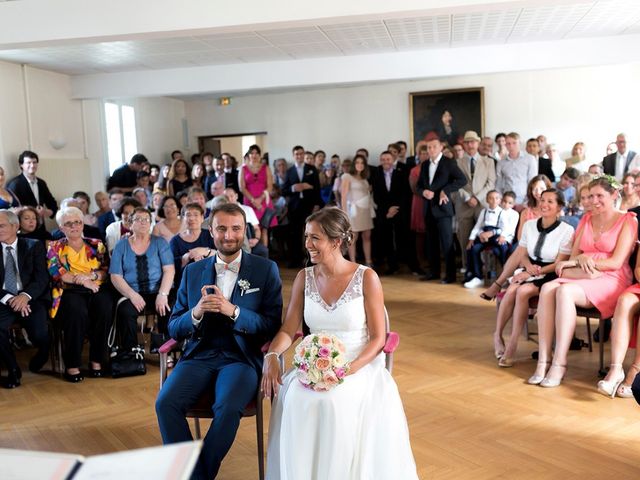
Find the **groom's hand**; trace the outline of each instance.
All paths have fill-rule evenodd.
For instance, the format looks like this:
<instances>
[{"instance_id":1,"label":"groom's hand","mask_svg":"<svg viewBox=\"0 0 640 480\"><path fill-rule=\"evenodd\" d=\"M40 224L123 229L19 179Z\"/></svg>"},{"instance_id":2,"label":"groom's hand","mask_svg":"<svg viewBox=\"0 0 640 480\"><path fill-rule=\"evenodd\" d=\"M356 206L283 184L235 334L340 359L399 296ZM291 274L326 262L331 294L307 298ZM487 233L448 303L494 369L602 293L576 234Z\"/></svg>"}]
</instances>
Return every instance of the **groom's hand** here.
<instances>
[{"instance_id":1,"label":"groom's hand","mask_svg":"<svg viewBox=\"0 0 640 480\"><path fill-rule=\"evenodd\" d=\"M213 285L204 285L201 289L201 298L193 309L192 313L194 318L198 319L202 318L205 312L216 312L215 308L216 302L214 293L208 293L213 290L214 290L215 286Z\"/></svg>"},{"instance_id":2,"label":"groom's hand","mask_svg":"<svg viewBox=\"0 0 640 480\"><path fill-rule=\"evenodd\" d=\"M222 292L218 286L214 285L212 287L213 291L212 295L211 303L213 307L213 312L220 313L227 316L232 316L234 312L235 306L225 298Z\"/></svg>"}]
</instances>

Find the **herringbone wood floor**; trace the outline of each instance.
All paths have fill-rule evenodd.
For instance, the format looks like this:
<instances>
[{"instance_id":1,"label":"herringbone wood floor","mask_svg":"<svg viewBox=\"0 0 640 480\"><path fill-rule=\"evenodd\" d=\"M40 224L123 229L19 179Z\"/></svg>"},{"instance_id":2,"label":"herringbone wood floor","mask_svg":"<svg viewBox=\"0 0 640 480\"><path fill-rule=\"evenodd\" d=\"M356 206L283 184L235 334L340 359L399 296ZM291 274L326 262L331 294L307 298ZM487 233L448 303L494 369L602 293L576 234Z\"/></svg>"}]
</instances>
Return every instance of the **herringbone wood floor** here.
<instances>
[{"instance_id":1,"label":"herringbone wood floor","mask_svg":"<svg viewBox=\"0 0 640 480\"><path fill-rule=\"evenodd\" d=\"M533 343L521 342L518 365L511 369L497 369L493 355L491 337L495 315L495 304L479 300L477 291L466 290L459 286L418 282L409 275L383 278L386 302L394 329L402 335L393 373L400 390L408 419L414 453L421 479L539 479L640 478L640 407L632 400L620 399L610 400L596 393L597 352L571 352L567 379L560 388L545 389L523 383L535 368L529 354L536 348ZM146 376L126 379L86 379L82 384L72 385L53 375L24 374L23 386L13 391L0 390L0 447L72 452L89 455L161 444L153 408L158 386L158 366L152 363ZM257 479L255 419L242 420L236 442L224 463L219 478L229 480ZM284 270L285 304L295 272ZM21 364L26 365L26 352L20 354ZM578 329L579 336L586 337L582 324Z\"/></svg>"}]
</instances>

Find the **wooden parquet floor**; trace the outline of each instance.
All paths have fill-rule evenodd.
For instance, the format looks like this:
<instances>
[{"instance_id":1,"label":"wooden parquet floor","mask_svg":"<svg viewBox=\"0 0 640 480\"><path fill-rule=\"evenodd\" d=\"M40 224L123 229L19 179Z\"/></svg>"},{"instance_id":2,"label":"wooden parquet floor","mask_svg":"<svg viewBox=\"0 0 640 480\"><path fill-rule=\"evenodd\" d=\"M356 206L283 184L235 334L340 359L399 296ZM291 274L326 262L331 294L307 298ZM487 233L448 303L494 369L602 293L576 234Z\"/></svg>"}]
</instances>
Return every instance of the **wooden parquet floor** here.
<instances>
[{"instance_id":1,"label":"wooden parquet floor","mask_svg":"<svg viewBox=\"0 0 640 480\"><path fill-rule=\"evenodd\" d=\"M493 356L491 337L495 316L495 304L478 299L479 290L465 290L461 286L418 282L409 275L382 279L393 328L401 334L401 344L395 356L394 377L399 387L409 424L413 449L421 478L437 480L470 479L640 479L640 406L628 399L607 399L596 392L598 352L571 352L566 380L559 388L549 389L526 385L525 381L536 366L530 355L537 345L521 340L517 365L510 369L499 369ZM0 447L69 452L89 455L161 444L153 407L158 388L158 369L151 359L147 376L123 379L87 379L79 385L68 384L53 374L35 375L25 372L22 387L12 391L0 390ZM255 418L243 419L235 444L223 465L219 478L226 480L257 479ZM283 270L286 305L294 271ZM577 336L586 337L584 326L580 323ZM21 365L26 365L27 355L20 352Z\"/></svg>"}]
</instances>

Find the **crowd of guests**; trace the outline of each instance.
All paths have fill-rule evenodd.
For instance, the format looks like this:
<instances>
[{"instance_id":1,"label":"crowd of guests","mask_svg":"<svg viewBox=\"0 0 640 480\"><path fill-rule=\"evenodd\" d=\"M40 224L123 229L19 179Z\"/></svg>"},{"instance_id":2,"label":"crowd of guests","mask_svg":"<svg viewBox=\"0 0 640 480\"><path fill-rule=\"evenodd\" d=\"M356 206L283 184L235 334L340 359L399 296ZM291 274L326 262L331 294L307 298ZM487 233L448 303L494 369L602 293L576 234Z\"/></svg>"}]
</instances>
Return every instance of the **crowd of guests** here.
<instances>
[{"instance_id":1,"label":"crowd of guests","mask_svg":"<svg viewBox=\"0 0 640 480\"><path fill-rule=\"evenodd\" d=\"M494 347L500 366L513 366L519 333L526 319L530 299L539 295L540 361L531 382L547 386L558 384L566 370L566 345L573 333L576 306L594 306L610 316L616 305L603 306L580 282L615 283L620 293L597 287L598 295L610 303L632 282L628 259L636 237L634 213L619 213L639 208L640 158L626 148L626 136L619 134L613 150L599 162L587 166L584 143L576 142L570 158L563 162L543 135L522 142L518 133L499 134L493 139L469 130L451 146L432 133L415 145L415 155L409 156L405 141L392 142L372 166L367 148L358 149L352 158L328 157L324 151L309 152L299 145L292 148L292 162L280 157L271 164L258 145L252 145L240 162L226 152L218 157L206 152L187 161L179 150L172 152L170 165L152 165L143 154L136 154L108 178L106 192L95 193L96 211L91 210L91 196L79 190L58 205L43 179L37 177L38 155L27 150L18 158L22 173L5 185L4 172L0 170L0 208L19 238L42 244L51 283L49 315L63 331L65 378L73 383L83 380L80 362L84 337L90 338L88 374L99 378L107 358L106 341L118 296L127 298L117 311L121 347L135 347L138 314L157 312L159 334L167 334L167 318L185 265L211 256L215 249L208 227L210 209L222 203L240 204L247 218L244 251L279 258L292 268L304 265L303 230L307 216L326 205L337 206L347 212L356 238L347 255L389 276L406 267L423 281L457 282L458 269L464 274L463 285L472 289L484 284L486 253L494 254L503 271L481 296L490 300L506 287L497 317ZM24 302L0 302L1 361L14 373L7 386L20 385L20 371L8 347L9 324L34 315L35 308L26 312ZM614 362L603 390L622 378L622 346L631 332L629 316L638 309L629 293L613 320ZM30 368L40 370L46 350L41 334L29 326L42 348ZM605 245L604 235L615 226L625 240ZM510 318L514 326L506 346L501 335ZM58 229L46 229L46 218L55 218ZM555 332L557 336L553 364L550 357ZM569 280L570 271L584 272ZM628 373L637 372L640 358Z\"/></svg>"}]
</instances>

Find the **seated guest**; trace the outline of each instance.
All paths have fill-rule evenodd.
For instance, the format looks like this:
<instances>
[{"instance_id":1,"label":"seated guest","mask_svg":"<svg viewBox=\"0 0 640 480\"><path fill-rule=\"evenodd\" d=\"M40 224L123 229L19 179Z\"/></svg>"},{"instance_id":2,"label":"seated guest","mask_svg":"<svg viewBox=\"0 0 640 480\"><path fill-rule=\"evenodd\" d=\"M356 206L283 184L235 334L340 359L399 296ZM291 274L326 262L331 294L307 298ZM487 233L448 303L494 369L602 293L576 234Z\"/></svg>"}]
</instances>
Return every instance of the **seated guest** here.
<instances>
[{"instance_id":1,"label":"seated guest","mask_svg":"<svg viewBox=\"0 0 640 480\"><path fill-rule=\"evenodd\" d=\"M182 208L181 213L184 222L182 231L171 239L170 246L174 257L175 273L174 286L177 288L180 284L183 269L188 264L211 256L214 247L212 238L208 231L202 229L204 218L204 209L197 203L189 203Z\"/></svg>"},{"instance_id":2,"label":"seated guest","mask_svg":"<svg viewBox=\"0 0 640 480\"><path fill-rule=\"evenodd\" d=\"M160 208L160 206L165 196L162 192L154 191L151 197L151 203L150 210L152 213L152 217L154 224L157 222L157 214Z\"/></svg>"},{"instance_id":3,"label":"seated guest","mask_svg":"<svg viewBox=\"0 0 640 480\"><path fill-rule=\"evenodd\" d=\"M589 201L589 188L587 184L581 188L579 192L579 203L569 206L565 211L565 215L561 216L560 219L572 226L575 230L583 216L589 209L590 202Z\"/></svg>"},{"instance_id":4,"label":"seated guest","mask_svg":"<svg viewBox=\"0 0 640 480\"><path fill-rule=\"evenodd\" d=\"M591 164L588 169L588 173L597 176L602 175L604 172L603 168L601 164Z\"/></svg>"},{"instance_id":5,"label":"seated guest","mask_svg":"<svg viewBox=\"0 0 640 480\"><path fill-rule=\"evenodd\" d=\"M25 329L32 343L38 350L29 362L29 369L33 372L38 372L48 360L49 342L47 319L47 304L50 299L45 250L41 242L31 239L17 237L19 222L17 215L9 210L0 210L0 244L2 248L2 267L0 271L0 360L8 371L7 379L2 386L10 389L20 386L21 372L9 342L9 330L12 324L18 322Z\"/></svg>"},{"instance_id":6,"label":"seated guest","mask_svg":"<svg viewBox=\"0 0 640 480\"><path fill-rule=\"evenodd\" d=\"M86 238L94 238L99 240L104 241L103 235L100 230L96 227L89 225L85 223L83 226L83 236ZM62 208L71 207L75 207L80 209L80 203L75 199L70 197L62 200L60 206ZM51 238L55 240L62 239L65 235L61 229L55 229L51 234Z\"/></svg>"},{"instance_id":7,"label":"seated guest","mask_svg":"<svg viewBox=\"0 0 640 480\"><path fill-rule=\"evenodd\" d=\"M101 377L107 341L107 332L112 320L112 294L107 283L108 257L105 246L100 240L82 237L83 217L82 211L75 207L67 207L56 213L56 221L65 235L63 239L50 241L47 253L49 273L53 281L52 295L53 301L50 316L61 328L64 333L63 356L65 367L64 379L75 384L85 379L80 370L82 351L85 337L88 333L90 342L89 363L89 374L93 377Z\"/></svg>"},{"instance_id":8,"label":"seated guest","mask_svg":"<svg viewBox=\"0 0 640 480\"><path fill-rule=\"evenodd\" d=\"M150 199L148 193L145 189L141 187L138 187L134 189L132 193L132 197L138 201L141 205L148 208L150 205Z\"/></svg>"},{"instance_id":9,"label":"seated guest","mask_svg":"<svg viewBox=\"0 0 640 480\"><path fill-rule=\"evenodd\" d=\"M6 189L12 191L17 198L21 205L35 207L40 218L40 228L44 228L44 222L45 218L52 218L58 208L57 202L49 190L47 183L36 175L39 163L39 159L36 153L29 151L23 151L19 157L19 163L22 173L10 180Z\"/></svg>"},{"instance_id":10,"label":"seated guest","mask_svg":"<svg viewBox=\"0 0 640 480\"><path fill-rule=\"evenodd\" d=\"M627 173L623 176L622 183L621 199L620 204L618 208L622 211L626 211L634 208L640 206L640 198L635 187L635 181L636 175Z\"/></svg>"},{"instance_id":11,"label":"seated guest","mask_svg":"<svg viewBox=\"0 0 640 480\"><path fill-rule=\"evenodd\" d=\"M500 193L495 190L490 190L485 197L488 206L481 211L477 221L469 236L467 246L467 270L470 274L470 280L463 284L465 288L475 288L484 284L483 279L481 254L486 248L490 248L501 264L505 263L507 253L514 238L517 224L517 216L513 216L509 213L512 209L505 211L499 206L501 199Z\"/></svg>"},{"instance_id":12,"label":"seated guest","mask_svg":"<svg viewBox=\"0 0 640 480\"><path fill-rule=\"evenodd\" d=\"M120 240L113 251L109 272L112 284L121 295L128 299L118 306L117 316L121 342L120 345L124 351L129 351L137 345L137 318L144 310L146 305L154 305L158 316L158 329L161 334L167 334L167 322L170 311L168 300L175 271L172 252L167 241L162 238L150 234L149 229L151 218L150 212L143 207L136 207L131 217L131 235Z\"/></svg>"},{"instance_id":13,"label":"seated guest","mask_svg":"<svg viewBox=\"0 0 640 480\"><path fill-rule=\"evenodd\" d=\"M28 238L38 240L44 245L46 241L51 240L52 236L46 229L38 228L38 213L35 207L28 206L22 207L18 210L19 226L18 236L21 238Z\"/></svg>"},{"instance_id":14,"label":"seated guest","mask_svg":"<svg viewBox=\"0 0 640 480\"><path fill-rule=\"evenodd\" d=\"M115 247L116 243L124 236L128 235L130 232L130 218L135 208L142 206L137 200L130 197L125 197L120 203L117 212L119 220L109 225L106 231L106 243L109 253L111 253Z\"/></svg>"},{"instance_id":15,"label":"seated guest","mask_svg":"<svg viewBox=\"0 0 640 480\"><path fill-rule=\"evenodd\" d=\"M186 190L187 194L187 203L196 203L201 206L204 212L205 220L205 224L209 213L206 197L204 190L197 186L193 186ZM203 229L207 229L207 225L203 225Z\"/></svg>"},{"instance_id":16,"label":"seated guest","mask_svg":"<svg viewBox=\"0 0 640 480\"><path fill-rule=\"evenodd\" d=\"M526 206L520 213L520 219L517 234L517 240L521 239L522 230L526 222L530 220L540 218L541 214L539 207L539 203L542 192L552 187L552 185L548 178L544 175L535 175L529 182L527 186L526 197Z\"/></svg>"},{"instance_id":17,"label":"seated guest","mask_svg":"<svg viewBox=\"0 0 640 480\"><path fill-rule=\"evenodd\" d=\"M190 168L185 160L179 158L174 160L169 171L167 178L167 187L166 194L175 196L180 192L187 189L193 185L190 173Z\"/></svg>"},{"instance_id":18,"label":"seated guest","mask_svg":"<svg viewBox=\"0 0 640 480\"><path fill-rule=\"evenodd\" d=\"M571 152L571 156L565 160L566 166L575 168L579 170L584 170L586 166L585 148L585 144L582 142L578 142L574 144Z\"/></svg>"},{"instance_id":19,"label":"seated guest","mask_svg":"<svg viewBox=\"0 0 640 480\"><path fill-rule=\"evenodd\" d=\"M110 210L103 214L98 217L98 227L104 236L106 232L107 227L118 219L116 212L121 202L124 197L123 191L118 188L115 188L109 191L109 204Z\"/></svg>"},{"instance_id":20,"label":"seated guest","mask_svg":"<svg viewBox=\"0 0 640 480\"><path fill-rule=\"evenodd\" d=\"M556 388L560 384L567 370L567 355L576 325L576 307L597 308L604 319L613 315L617 299L632 282L632 273L628 261L637 237L637 220L632 212L622 213L615 208L619 184L611 177L600 177L590 182L591 211L584 216L579 224L569 260L557 263L556 270L559 278L542 286L538 307L539 356L536 371L527 383ZM551 356L555 326L555 349L552 363Z\"/></svg>"},{"instance_id":21,"label":"seated guest","mask_svg":"<svg viewBox=\"0 0 640 480\"><path fill-rule=\"evenodd\" d=\"M72 194L72 198L76 201L77 205L76 206L83 212L85 225L97 226L97 217L89 212L89 209L91 202L89 195L85 192L81 191L77 191Z\"/></svg>"},{"instance_id":22,"label":"seated guest","mask_svg":"<svg viewBox=\"0 0 640 480\"><path fill-rule=\"evenodd\" d=\"M171 196L165 196L160 204L157 215L160 220L156 223L153 229L153 235L162 237L168 242L181 231L182 225L182 220L180 216L180 210L178 206L178 202L176 198Z\"/></svg>"},{"instance_id":23,"label":"seated guest","mask_svg":"<svg viewBox=\"0 0 640 480\"><path fill-rule=\"evenodd\" d=\"M238 204L245 213L247 231L245 234L245 239L246 245L242 248L248 252L268 259L268 249L264 244L260 243L261 233L261 227L255 211L251 206L239 204L239 197L233 188L228 188L224 190L223 198L217 197L214 198L215 207L225 202L225 198L228 203Z\"/></svg>"},{"instance_id":24,"label":"seated guest","mask_svg":"<svg viewBox=\"0 0 640 480\"><path fill-rule=\"evenodd\" d=\"M137 185L137 173L142 170L143 166L149 162L143 154L138 153L133 155L128 164L125 164L117 168L110 177L107 182L107 192L117 187L122 192L131 192Z\"/></svg>"},{"instance_id":25,"label":"seated guest","mask_svg":"<svg viewBox=\"0 0 640 480\"><path fill-rule=\"evenodd\" d=\"M5 209L19 207L20 203L16 195L12 191L5 188L6 178L4 169L0 166L0 209Z\"/></svg>"},{"instance_id":26,"label":"seated guest","mask_svg":"<svg viewBox=\"0 0 640 480\"><path fill-rule=\"evenodd\" d=\"M96 217L96 226L97 224L97 220L101 215L106 213L110 211L109 200L109 195L104 192L100 191L95 193L94 198L97 208L99 209L92 214Z\"/></svg>"},{"instance_id":27,"label":"seated guest","mask_svg":"<svg viewBox=\"0 0 640 480\"><path fill-rule=\"evenodd\" d=\"M527 221L518 248L521 252L522 266L513 277L500 304L497 316L494 343L495 354L499 361L499 367L509 367L513 366L519 336L528 317L529 300L539 294L540 288L544 283L556 279L555 269L557 262L567 260L571 251L574 228L558 219L564 205L562 193L554 189L544 191L539 202L542 215L539 219ZM505 348L502 338L502 333L510 318L513 318L511 335Z\"/></svg>"},{"instance_id":28,"label":"seated guest","mask_svg":"<svg viewBox=\"0 0 640 480\"><path fill-rule=\"evenodd\" d=\"M192 182L193 186L199 187L200 188L204 188L205 170L203 164L199 162L194 162L191 173Z\"/></svg>"},{"instance_id":29,"label":"seated guest","mask_svg":"<svg viewBox=\"0 0 640 480\"><path fill-rule=\"evenodd\" d=\"M569 167L561 174L560 179L556 184L556 188L563 193L566 203L568 204L572 203L576 193L576 186L580 173L576 168Z\"/></svg>"},{"instance_id":30,"label":"seated guest","mask_svg":"<svg viewBox=\"0 0 640 480\"><path fill-rule=\"evenodd\" d=\"M148 198L150 199L153 188L153 186L150 181L151 176L149 172L145 170L142 170L137 173L136 181L137 180L136 186L132 192L133 193L136 189L141 188L146 192ZM145 164L146 168L150 164Z\"/></svg>"},{"instance_id":31,"label":"seated guest","mask_svg":"<svg viewBox=\"0 0 640 480\"><path fill-rule=\"evenodd\" d=\"M281 282L276 263L242 252L241 247L245 230L243 210L236 205L226 204L213 211L209 239L215 238L215 247L221 253L186 267L168 329L172 337L186 342L183 356L161 390L156 401L156 412L164 444L190 440L191 436L185 414L205 390L216 390L212 408L214 419L206 435L194 478L214 478L235 437L243 408L256 395L263 357L259 347L266 341L271 339L280 326L282 309ZM243 295L237 284L240 279L255 288L251 295ZM194 233L200 231L200 226L190 225Z\"/></svg>"}]
</instances>

